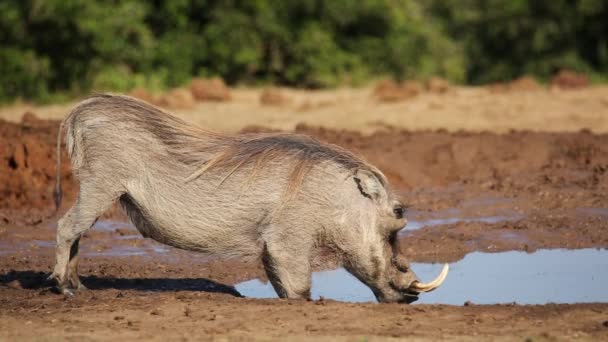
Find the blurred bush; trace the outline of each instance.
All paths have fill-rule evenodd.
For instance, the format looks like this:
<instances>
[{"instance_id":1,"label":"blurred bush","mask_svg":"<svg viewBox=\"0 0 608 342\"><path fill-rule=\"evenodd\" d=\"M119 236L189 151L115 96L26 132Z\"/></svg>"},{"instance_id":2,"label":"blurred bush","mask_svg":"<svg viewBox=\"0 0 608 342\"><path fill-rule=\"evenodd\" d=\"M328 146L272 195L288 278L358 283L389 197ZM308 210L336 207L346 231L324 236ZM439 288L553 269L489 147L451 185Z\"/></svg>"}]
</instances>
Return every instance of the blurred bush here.
<instances>
[{"instance_id":1,"label":"blurred bush","mask_svg":"<svg viewBox=\"0 0 608 342\"><path fill-rule=\"evenodd\" d=\"M599 79L608 75L608 2L604 0L555 0L549 1L515 0L464 0L454 1L432 0L426 3L431 16L439 19L444 30L452 39L463 43L467 60L466 81L470 83L483 83L509 80L525 74L534 75L545 81L561 69L570 69L587 73Z\"/></svg>"},{"instance_id":2,"label":"blurred bush","mask_svg":"<svg viewBox=\"0 0 608 342\"><path fill-rule=\"evenodd\" d=\"M479 83L511 79L523 74L534 74L546 79L558 69L567 68L602 75L608 74L607 20L608 6L603 0L558 0L549 2L514 0L469 0L455 1L427 0L157 0L147 1L125 0L2 0L0 4L0 101L9 101L17 97L41 101L53 100L59 94L66 96L105 90L126 91L135 88L160 89L184 85L194 77L220 76L230 83L268 83L315 88L357 83L389 76L396 79L427 79L432 76L441 76L453 82Z\"/></svg>"}]
</instances>

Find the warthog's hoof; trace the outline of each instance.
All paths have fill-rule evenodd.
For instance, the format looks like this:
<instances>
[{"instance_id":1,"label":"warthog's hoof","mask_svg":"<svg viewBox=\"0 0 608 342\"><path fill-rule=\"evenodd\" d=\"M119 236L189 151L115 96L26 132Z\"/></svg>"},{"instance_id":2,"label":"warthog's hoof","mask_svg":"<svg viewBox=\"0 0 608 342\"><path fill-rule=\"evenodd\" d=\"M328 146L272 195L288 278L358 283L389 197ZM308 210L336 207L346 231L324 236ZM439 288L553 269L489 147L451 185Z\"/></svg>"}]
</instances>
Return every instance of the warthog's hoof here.
<instances>
[{"instance_id":1,"label":"warthog's hoof","mask_svg":"<svg viewBox=\"0 0 608 342\"><path fill-rule=\"evenodd\" d=\"M53 273L47 277L47 282L54 288L54 292L61 294L67 297L73 297L76 291L84 290L88 289L79 281L76 282L72 281L67 282L65 281L61 281L59 276Z\"/></svg>"},{"instance_id":2,"label":"warthog's hoof","mask_svg":"<svg viewBox=\"0 0 608 342\"><path fill-rule=\"evenodd\" d=\"M85 286L79 281L76 283L71 283L71 288L77 291L85 291L89 289Z\"/></svg>"},{"instance_id":3,"label":"warthog's hoof","mask_svg":"<svg viewBox=\"0 0 608 342\"><path fill-rule=\"evenodd\" d=\"M59 287L60 292L65 296L68 297L73 297L75 294L74 290L73 290L69 288L63 288Z\"/></svg>"},{"instance_id":4,"label":"warthog's hoof","mask_svg":"<svg viewBox=\"0 0 608 342\"><path fill-rule=\"evenodd\" d=\"M46 279L47 283L55 282L57 278L57 275L53 273L51 273Z\"/></svg>"}]
</instances>

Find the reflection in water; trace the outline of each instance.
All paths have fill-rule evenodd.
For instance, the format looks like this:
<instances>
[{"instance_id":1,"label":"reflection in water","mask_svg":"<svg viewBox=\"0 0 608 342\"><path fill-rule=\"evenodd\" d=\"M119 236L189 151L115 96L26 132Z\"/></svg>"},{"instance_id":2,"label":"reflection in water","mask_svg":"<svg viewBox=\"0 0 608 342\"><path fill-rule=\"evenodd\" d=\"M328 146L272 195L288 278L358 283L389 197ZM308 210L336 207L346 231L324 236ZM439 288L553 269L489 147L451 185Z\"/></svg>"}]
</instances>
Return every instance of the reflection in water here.
<instances>
[{"instance_id":1,"label":"reflection in water","mask_svg":"<svg viewBox=\"0 0 608 342\"><path fill-rule=\"evenodd\" d=\"M608 250L592 249L571 250L555 249L538 251L532 254L521 252L483 253L471 253L459 262L451 264L451 271L443 285L433 292L420 295L419 303L435 303L461 305L467 300L477 304L505 303L516 302L521 304L569 303L592 302L608 302ZM315 272L313 276L312 297L317 300L320 296L331 299L353 302L364 302L375 301L373 294L368 288L343 269L329 271ZM245 297L266 298L277 298L270 284L255 279L235 285L236 289ZM438 264L415 264L411 266L423 281L432 279L438 274L442 266Z\"/></svg>"}]
</instances>

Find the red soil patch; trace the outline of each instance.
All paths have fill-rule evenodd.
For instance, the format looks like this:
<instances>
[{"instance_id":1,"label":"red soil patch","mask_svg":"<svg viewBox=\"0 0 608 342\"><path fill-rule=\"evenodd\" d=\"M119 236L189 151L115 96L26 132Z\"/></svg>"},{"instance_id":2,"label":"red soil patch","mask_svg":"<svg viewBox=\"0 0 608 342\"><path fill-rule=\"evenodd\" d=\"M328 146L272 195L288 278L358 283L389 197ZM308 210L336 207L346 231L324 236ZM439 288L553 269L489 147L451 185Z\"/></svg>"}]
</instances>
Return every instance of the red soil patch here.
<instances>
[{"instance_id":1,"label":"red soil patch","mask_svg":"<svg viewBox=\"0 0 608 342\"><path fill-rule=\"evenodd\" d=\"M52 209L52 192L55 176L55 147L59 125L57 121L38 120L32 113L25 115L21 123L15 123L0 121L0 206L3 210L26 209ZM61 175L66 181L65 192L67 199L72 199L77 190L71 172L70 161L63 149L62 151Z\"/></svg>"}]
</instances>

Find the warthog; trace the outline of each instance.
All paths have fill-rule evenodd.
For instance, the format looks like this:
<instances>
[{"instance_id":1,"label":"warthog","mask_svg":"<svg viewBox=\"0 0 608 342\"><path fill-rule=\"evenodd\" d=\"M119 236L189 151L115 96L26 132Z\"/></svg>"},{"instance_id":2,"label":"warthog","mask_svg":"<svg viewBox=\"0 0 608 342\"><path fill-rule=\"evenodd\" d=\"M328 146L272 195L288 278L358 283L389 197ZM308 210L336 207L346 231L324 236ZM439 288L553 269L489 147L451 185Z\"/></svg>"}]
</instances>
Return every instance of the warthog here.
<instances>
[{"instance_id":1,"label":"warthog","mask_svg":"<svg viewBox=\"0 0 608 342\"><path fill-rule=\"evenodd\" d=\"M396 234L406 223L404 207L389 190L388 182L382 172L359 157L337 146L326 144L304 135L281 133L225 135L197 128L146 103L126 96L96 95L78 104L62 122L57 143L57 161L59 165L62 130L66 130L66 143L75 175L81 184L76 202L59 221L57 233L56 263L51 278L56 280L59 288L66 296L83 287L77 273L79 239L115 201L119 201L135 226L143 236L177 248L222 256L259 258L277 294L283 298L309 298L311 284L311 260L320 249L331 251L350 273L369 286L380 302L413 302L418 294L438 287L447 274L447 266L435 281L425 284L420 282L405 258L396 251ZM58 174L55 196L57 207L61 199L60 178Z\"/></svg>"}]
</instances>

